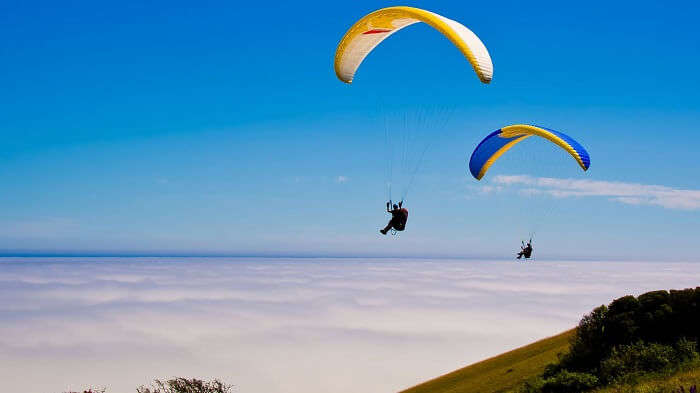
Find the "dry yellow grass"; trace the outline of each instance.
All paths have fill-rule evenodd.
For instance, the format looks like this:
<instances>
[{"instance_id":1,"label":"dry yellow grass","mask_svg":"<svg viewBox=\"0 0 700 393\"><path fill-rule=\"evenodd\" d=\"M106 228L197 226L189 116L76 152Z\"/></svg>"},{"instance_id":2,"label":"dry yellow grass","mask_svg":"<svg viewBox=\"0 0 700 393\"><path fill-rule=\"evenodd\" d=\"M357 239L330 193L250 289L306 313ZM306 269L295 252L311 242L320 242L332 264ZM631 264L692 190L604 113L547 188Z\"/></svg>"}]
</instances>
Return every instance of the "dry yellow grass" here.
<instances>
[{"instance_id":1,"label":"dry yellow grass","mask_svg":"<svg viewBox=\"0 0 700 393\"><path fill-rule=\"evenodd\" d=\"M518 388L524 381L537 376L543 372L546 365L555 362L559 353L564 353L568 351L569 341L574 333L575 328L558 335L544 339L500 355L471 365L405 390L402 393L502 393L511 391Z\"/></svg>"}]
</instances>

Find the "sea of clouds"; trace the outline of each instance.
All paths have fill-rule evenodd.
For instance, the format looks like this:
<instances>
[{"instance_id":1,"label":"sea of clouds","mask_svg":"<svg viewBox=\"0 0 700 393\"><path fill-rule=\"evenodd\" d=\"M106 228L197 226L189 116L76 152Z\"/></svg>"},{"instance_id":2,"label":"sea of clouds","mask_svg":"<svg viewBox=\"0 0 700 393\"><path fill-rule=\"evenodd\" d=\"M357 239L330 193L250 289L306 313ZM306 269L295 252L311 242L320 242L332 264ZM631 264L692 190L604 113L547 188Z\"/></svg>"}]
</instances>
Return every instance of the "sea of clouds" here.
<instances>
[{"instance_id":1,"label":"sea of clouds","mask_svg":"<svg viewBox=\"0 0 700 393\"><path fill-rule=\"evenodd\" d=\"M52 393L104 385L109 393L134 392L136 387L153 379L177 376L221 379L234 385L237 393L293 393L394 392L468 364L574 327L584 313L619 296L660 289L700 286L700 263L626 262L538 262L447 260L339 259L175 258L0 258L0 376L5 391Z\"/></svg>"}]
</instances>

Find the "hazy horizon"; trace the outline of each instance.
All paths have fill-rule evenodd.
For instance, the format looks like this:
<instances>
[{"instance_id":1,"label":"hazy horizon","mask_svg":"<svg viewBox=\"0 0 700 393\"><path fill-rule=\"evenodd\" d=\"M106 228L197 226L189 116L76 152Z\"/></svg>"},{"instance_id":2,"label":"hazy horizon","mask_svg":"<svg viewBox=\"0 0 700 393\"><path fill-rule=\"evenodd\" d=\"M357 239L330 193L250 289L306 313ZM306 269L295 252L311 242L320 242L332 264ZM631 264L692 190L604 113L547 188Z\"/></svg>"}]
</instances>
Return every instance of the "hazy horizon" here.
<instances>
[{"instance_id":1,"label":"hazy horizon","mask_svg":"<svg viewBox=\"0 0 700 393\"><path fill-rule=\"evenodd\" d=\"M293 260L316 259L338 259L342 260L355 259L400 260L406 259L419 260L436 260L469 262L480 261L506 261L502 255L496 256L476 256L389 254L385 255L361 254L297 254L271 253L267 254L261 253L233 253L217 252L207 253L185 252L181 253L175 252L102 252L98 251L64 252L23 252L19 251L0 253L0 262L11 262L17 260L25 262L41 262L55 258L61 259L72 258L79 262L91 258L164 258L196 259L198 258L213 259L230 258L228 259L278 260L289 259ZM545 257L533 257L528 261L533 263L538 261L547 262L569 262L576 263L599 262L639 263L700 263L696 258L687 257L676 259L661 260L657 258L621 257L613 258L599 258L595 259L584 257L577 257L573 255L565 258L549 256ZM513 251L519 251L515 247Z\"/></svg>"}]
</instances>

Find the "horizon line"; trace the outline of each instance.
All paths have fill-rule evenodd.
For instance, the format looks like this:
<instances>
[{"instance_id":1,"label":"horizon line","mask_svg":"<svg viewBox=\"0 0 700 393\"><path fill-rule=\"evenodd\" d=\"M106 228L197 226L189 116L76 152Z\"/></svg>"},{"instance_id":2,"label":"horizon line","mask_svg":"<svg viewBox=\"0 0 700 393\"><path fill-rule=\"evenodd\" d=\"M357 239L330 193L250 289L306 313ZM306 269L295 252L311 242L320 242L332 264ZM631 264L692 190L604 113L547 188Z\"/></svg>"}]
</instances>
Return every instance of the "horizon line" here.
<instances>
[{"instance_id":1,"label":"horizon line","mask_svg":"<svg viewBox=\"0 0 700 393\"><path fill-rule=\"evenodd\" d=\"M22 250L0 250L0 258L150 258L242 258L297 259L396 259L478 260L501 261L511 259L503 256L483 255L427 255L423 254L413 255L346 254L294 253L243 253L221 252L205 252L127 251L118 252L108 251L34 251ZM584 258L548 256L543 258L533 258L530 263L539 261L556 262L563 262L567 261L576 262L596 261L617 262L649 262L662 261L657 259L647 259L636 257L611 257L593 256ZM674 259L663 262L700 262L696 260L684 259Z\"/></svg>"}]
</instances>

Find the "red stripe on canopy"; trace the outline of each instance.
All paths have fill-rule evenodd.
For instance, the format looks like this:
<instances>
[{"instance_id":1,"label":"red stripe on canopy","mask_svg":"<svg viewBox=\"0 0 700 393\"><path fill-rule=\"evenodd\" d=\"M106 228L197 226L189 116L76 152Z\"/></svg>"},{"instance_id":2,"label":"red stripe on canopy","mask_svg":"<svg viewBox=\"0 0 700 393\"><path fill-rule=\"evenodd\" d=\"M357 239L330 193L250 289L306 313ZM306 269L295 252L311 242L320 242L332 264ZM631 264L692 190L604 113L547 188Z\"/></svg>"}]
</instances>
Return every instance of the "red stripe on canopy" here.
<instances>
[{"instance_id":1,"label":"red stripe on canopy","mask_svg":"<svg viewBox=\"0 0 700 393\"><path fill-rule=\"evenodd\" d=\"M390 29L372 29L361 34L376 34L389 32L392 30Z\"/></svg>"}]
</instances>

